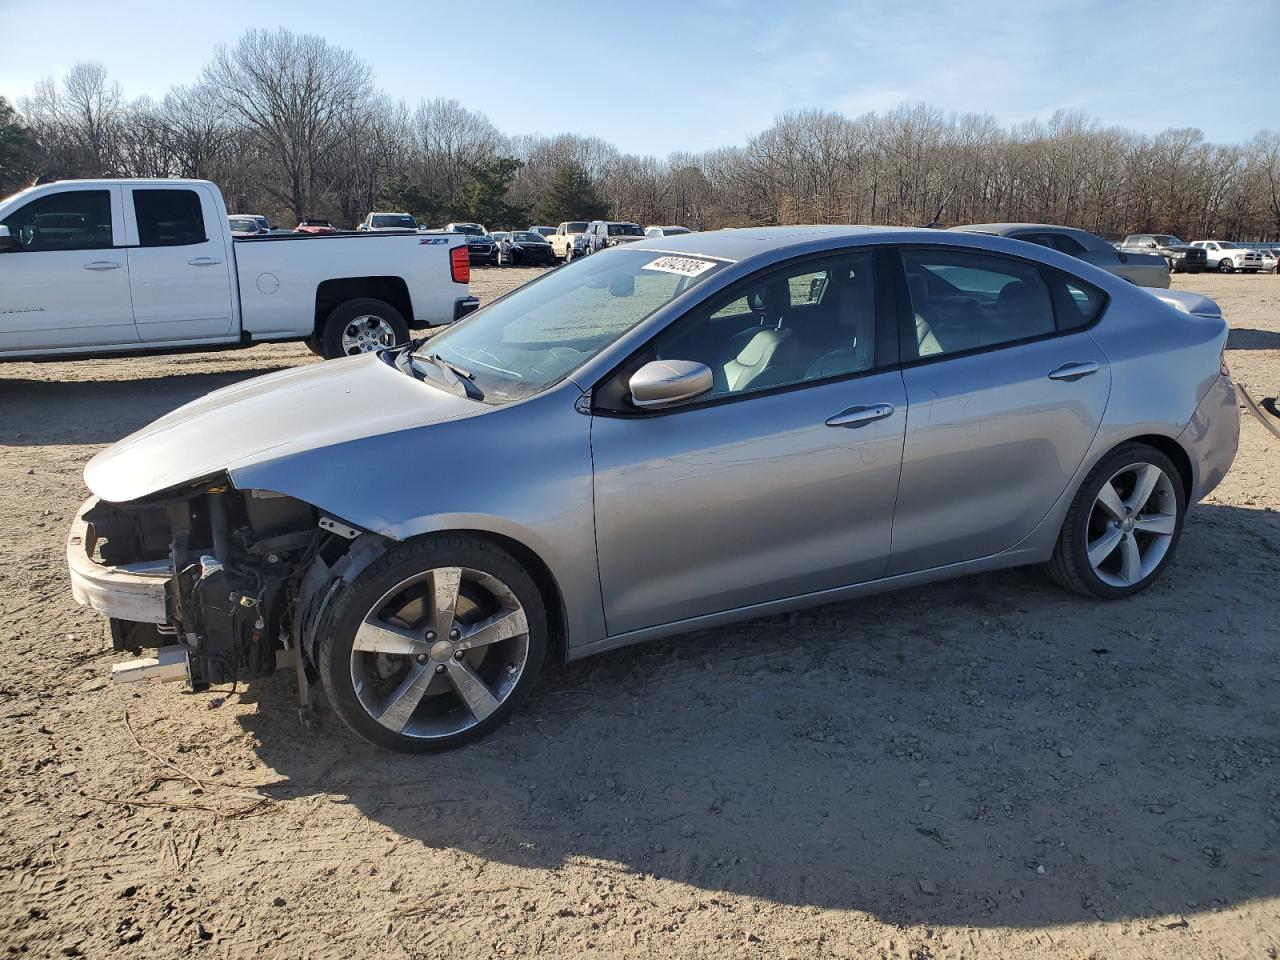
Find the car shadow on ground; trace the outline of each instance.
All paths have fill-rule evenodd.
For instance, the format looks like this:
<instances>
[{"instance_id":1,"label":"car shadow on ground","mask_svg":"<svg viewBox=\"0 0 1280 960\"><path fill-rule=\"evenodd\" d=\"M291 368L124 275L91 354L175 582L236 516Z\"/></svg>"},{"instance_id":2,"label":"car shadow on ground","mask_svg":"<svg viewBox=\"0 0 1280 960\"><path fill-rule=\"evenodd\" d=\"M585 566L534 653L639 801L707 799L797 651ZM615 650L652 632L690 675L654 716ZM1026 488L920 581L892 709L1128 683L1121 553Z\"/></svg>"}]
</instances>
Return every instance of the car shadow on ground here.
<instances>
[{"instance_id":1,"label":"car shadow on ground","mask_svg":"<svg viewBox=\"0 0 1280 960\"><path fill-rule=\"evenodd\" d=\"M1280 560L1280 515L1225 506L1201 506L1187 524L1178 561L1152 589L1125 602L1098 603L1063 592L1031 570L1002 572L734 625L612 653L554 669L514 721L483 742L442 755L406 756L377 751L348 734L322 700L313 730L298 726L294 690L283 675L249 688L257 707L241 717L279 781L280 798L332 794L403 837L506 864L554 869L577 857L596 858L708 891L729 891L781 903L865 911L889 922L1021 927L1195 913L1280 894L1280 663L1274 640L1280 602L1265 586Z\"/></svg>"},{"instance_id":2,"label":"car shadow on ground","mask_svg":"<svg viewBox=\"0 0 1280 960\"><path fill-rule=\"evenodd\" d=\"M111 443L199 396L248 378L288 368L289 364L216 372L177 373L164 376L124 379L49 380L41 379L5 378L0 369L0 408L5 412L0 424L0 445L31 446Z\"/></svg>"},{"instance_id":3,"label":"car shadow on ground","mask_svg":"<svg viewBox=\"0 0 1280 960\"><path fill-rule=\"evenodd\" d=\"M1280 333L1275 331L1233 327L1230 330L1227 343L1227 350L1247 350L1280 349Z\"/></svg>"}]
</instances>

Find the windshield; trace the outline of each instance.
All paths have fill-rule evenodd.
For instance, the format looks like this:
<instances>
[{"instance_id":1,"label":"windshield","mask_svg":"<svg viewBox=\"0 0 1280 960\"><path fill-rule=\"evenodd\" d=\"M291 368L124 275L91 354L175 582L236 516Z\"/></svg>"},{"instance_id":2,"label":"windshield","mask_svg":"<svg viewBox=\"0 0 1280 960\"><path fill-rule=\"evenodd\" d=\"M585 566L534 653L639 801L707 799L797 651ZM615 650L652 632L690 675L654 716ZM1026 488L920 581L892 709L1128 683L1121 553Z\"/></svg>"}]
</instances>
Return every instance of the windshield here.
<instances>
[{"instance_id":1,"label":"windshield","mask_svg":"<svg viewBox=\"0 0 1280 960\"><path fill-rule=\"evenodd\" d=\"M1157 235L1153 237L1158 246L1182 246L1187 245L1177 237L1172 235Z\"/></svg>"},{"instance_id":2,"label":"windshield","mask_svg":"<svg viewBox=\"0 0 1280 960\"><path fill-rule=\"evenodd\" d=\"M706 258L678 257L651 251L618 249L581 260L548 273L477 312L428 341L418 352L423 355L438 355L447 362L470 372L486 403L503 403L530 397L555 384L677 296L714 274L724 263Z\"/></svg>"},{"instance_id":3,"label":"windshield","mask_svg":"<svg viewBox=\"0 0 1280 960\"><path fill-rule=\"evenodd\" d=\"M1238 249L1237 245L1231 242L1224 241L1220 241L1218 244L1219 249Z\"/></svg>"},{"instance_id":4,"label":"windshield","mask_svg":"<svg viewBox=\"0 0 1280 960\"><path fill-rule=\"evenodd\" d=\"M232 230L247 231L256 231L258 228L258 221L250 219L242 219L232 218L230 221L230 226Z\"/></svg>"},{"instance_id":5,"label":"windshield","mask_svg":"<svg viewBox=\"0 0 1280 960\"><path fill-rule=\"evenodd\" d=\"M631 236L642 237L644 234L643 230L639 225L635 224L616 223L608 225L608 236Z\"/></svg>"},{"instance_id":6,"label":"windshield","mask_svg":"<svg viewBox=\"0 0 1280 960\"><path fill-rule=\"evenodd\" d=\"M515 232L510 235L512 240L516 242L529 243L546 243L545 239L538 233L526 232Z\"/></svg>"},{"instance_id":7,"label":"windshield","mask_svg":"<svg viewBox=\"0 0 1280 960\"><path fill-rule=\"evenodd\" d=\"M406 215L402 216L398 215L382 215L373 217L372 225L375 227L399 227L411 229L416 229L416 221L410 216Z\"/></svg>"},{"instance_id":8,"label":"windshield","mask_svg":"<svg viewBox=\"0 0 1280 960\"><path fill-rule=\"evenodd\" d=\"M586 222L570 222L565 225L566 233L581 233L585 232L589 224Z\"/></svg>"}]
</instances>

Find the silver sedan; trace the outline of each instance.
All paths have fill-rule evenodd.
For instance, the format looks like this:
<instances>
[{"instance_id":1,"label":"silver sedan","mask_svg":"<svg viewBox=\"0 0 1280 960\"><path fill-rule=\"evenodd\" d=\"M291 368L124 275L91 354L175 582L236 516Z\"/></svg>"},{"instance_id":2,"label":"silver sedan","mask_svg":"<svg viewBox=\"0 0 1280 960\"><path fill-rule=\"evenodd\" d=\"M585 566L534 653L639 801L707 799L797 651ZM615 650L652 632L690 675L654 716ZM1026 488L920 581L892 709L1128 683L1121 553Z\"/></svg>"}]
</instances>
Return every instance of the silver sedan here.
<instances>
[{"instance_id":1,"label":"silver sedan","mask_svg":"<svg viewBox=\"0 0 1280 960\"><path fill-rule=\"evenodd\" d=\"M956 231L1004 236L1056 250L1094 265L1140 286L1166 288L1170 286L1170 262L1157 254L1133 253L1119 249L1099 237L1082 229L1057 225L1026 223L994 223L966 225L950 228Z\"/></svg>"},{"instance_id":2,"label":"silver sedan","mask_svg":"<svg viewBox=\"0 0 1280 960\"><path fill-rule=\"evenodd\" d=\"M982 234L844 227L775 228L693 234L638 241L547 273L423 343L282 372L226 388L183 407L96 456L85 470L93 498L73 525L68 550L75 597L110 617L119 648L165 647L128 675L182 675L193 686L255 678L293 663L304 695L318 679L338 714L363 738L387 748L420 751L454 746L488 733L523 701L547 657L577 658L651 638L981 571L1038 563L1065 588L1102 600L1122 599L1150 585L1172 561L1188 508L1219 484L1236 454L1239 415L1223 352L1228 328L1214 302L1192 294L1143 290L1058 251Z\"/></svg>"}]
</instances>

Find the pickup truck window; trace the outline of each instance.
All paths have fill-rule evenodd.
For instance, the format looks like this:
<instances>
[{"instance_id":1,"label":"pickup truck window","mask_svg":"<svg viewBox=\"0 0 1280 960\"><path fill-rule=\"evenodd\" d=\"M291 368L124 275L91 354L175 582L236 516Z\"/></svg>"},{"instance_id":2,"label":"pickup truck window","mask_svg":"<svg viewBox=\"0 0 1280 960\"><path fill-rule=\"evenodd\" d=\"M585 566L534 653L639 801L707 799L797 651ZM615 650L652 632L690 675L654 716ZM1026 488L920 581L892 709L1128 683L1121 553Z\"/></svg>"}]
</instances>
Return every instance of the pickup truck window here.
<instances>
[{"instance_id":1,"label":"pickup truck window","mask_svg":"<svg viewBox=\"0 0 1280 960\"><path fill-rule=\"evenodd\" d=\"M179 189L134 189L133 197L140 247L192 245L205 242L207 238L199 196L195 191Z\"/></svg>"},{"instance_id":2,"label":"pickup truck window","mask_svg":"<svg viewBox=\"0 0 1280 960\"><path fill-rule=\"evenodd\" d=\"M6 217L3 222L19 245L19 252L99 249L110 248L113 244L110 192L106 190L77 190L53 193L37 198Z\"/></svg>"}]
</instances>

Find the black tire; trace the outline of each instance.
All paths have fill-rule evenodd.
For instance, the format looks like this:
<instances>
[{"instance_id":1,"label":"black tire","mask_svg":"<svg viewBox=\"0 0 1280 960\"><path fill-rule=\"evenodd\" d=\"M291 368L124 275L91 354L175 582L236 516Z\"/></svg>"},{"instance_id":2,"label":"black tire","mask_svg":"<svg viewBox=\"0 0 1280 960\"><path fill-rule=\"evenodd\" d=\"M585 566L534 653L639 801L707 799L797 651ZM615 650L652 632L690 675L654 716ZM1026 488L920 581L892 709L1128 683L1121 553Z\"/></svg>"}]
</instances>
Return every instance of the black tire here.
<instances>
[{"instance_id":1,"label":"black tire","mask_svg":"<svg viewBox=\"0 0 1280 960\"><path fill-rule=\"evenodd\" d=\"M545 658L548 638L547 618L541 594L530 575L508 552L481 538L439 535L396 545L336 594L331 614L327 616L317 647L317 665L325 692L336 713L353 732L374 745L399 752L431 752L453 749L487 735L520 707L536 683ZM528 626L528 645L523 668L515 685L495 711L466 730L454 734L426 739L397 733L380 724L362 706L352 678L351 657L356 630L382 596L417 573L443 567L465 567L496 577L511 590L523 608Z\"/></svg>"},{"instance_id":2,"label":"black tire","mask_svg":"<svg viewBox=\"0 0 1280 960\"><path fill-rule=\"evenodd\" d=\"M566 246L564 259L565 263L571 262L574 258L572 242Z\"/></svg>"},{"instance_id":3,"label":"black tire","mask_svg":"<svg viewBox=\"0 0 1280 960\"><path fill-rule=\"evenodd\" d=\"M305 339L304 343L308 350L317 356L324 357L324 348L320 338L316 336L312 336Z\"/></svg>"},{"instance_id":4,"label":"black tire","mask_svg":"<svg viewBox=\"0 0 1280 960\"><path fill-rule=\"evenodd\" d=\"M1218 264L1218 271L1221 273L1234 273L1234 265L1229 258L1222 258Z\"/></svg>"},{"instance_id":5,"label":"black tire","mask_svg":"<svg viewBox=\"0 0 1280 960\"><path fill-rule=\"evenodd\" d=\"M328 359L349 355L343 346L344 332L351 322L362 316L377 317L386 324L393 336L395 346L409 341L408 325L399 311L392 305L382 300L371 298L356 298L345 302L333 309L325 320L318 338L321 346L321 355Z\"/></svg>"},{"instance_id":6,"label":"black tire","mask_svg":"<svg viewBox=\"0 0 1280 960\"><path fill-rule=\"evenodd\" d=\"M1132 442L1123 444L1104 457L1089 473L1076 495L1066 515L1053 555L1043 568L1052 579L1065 588L1084 595L1105 600L1121 599L1144 590L1159 577L1175 553L1185 520L1187 495L1177 468L1164 453L1146 444ZM1095 502L1104 485L1119 471L1134 463L1145 463L1158 467L1171 481L1177 509L1174 531L1162 559L1142 580L1127 586L1114 586L1100 578L1088 559L1089 525Z\"/></svg>"}]
</instances>

